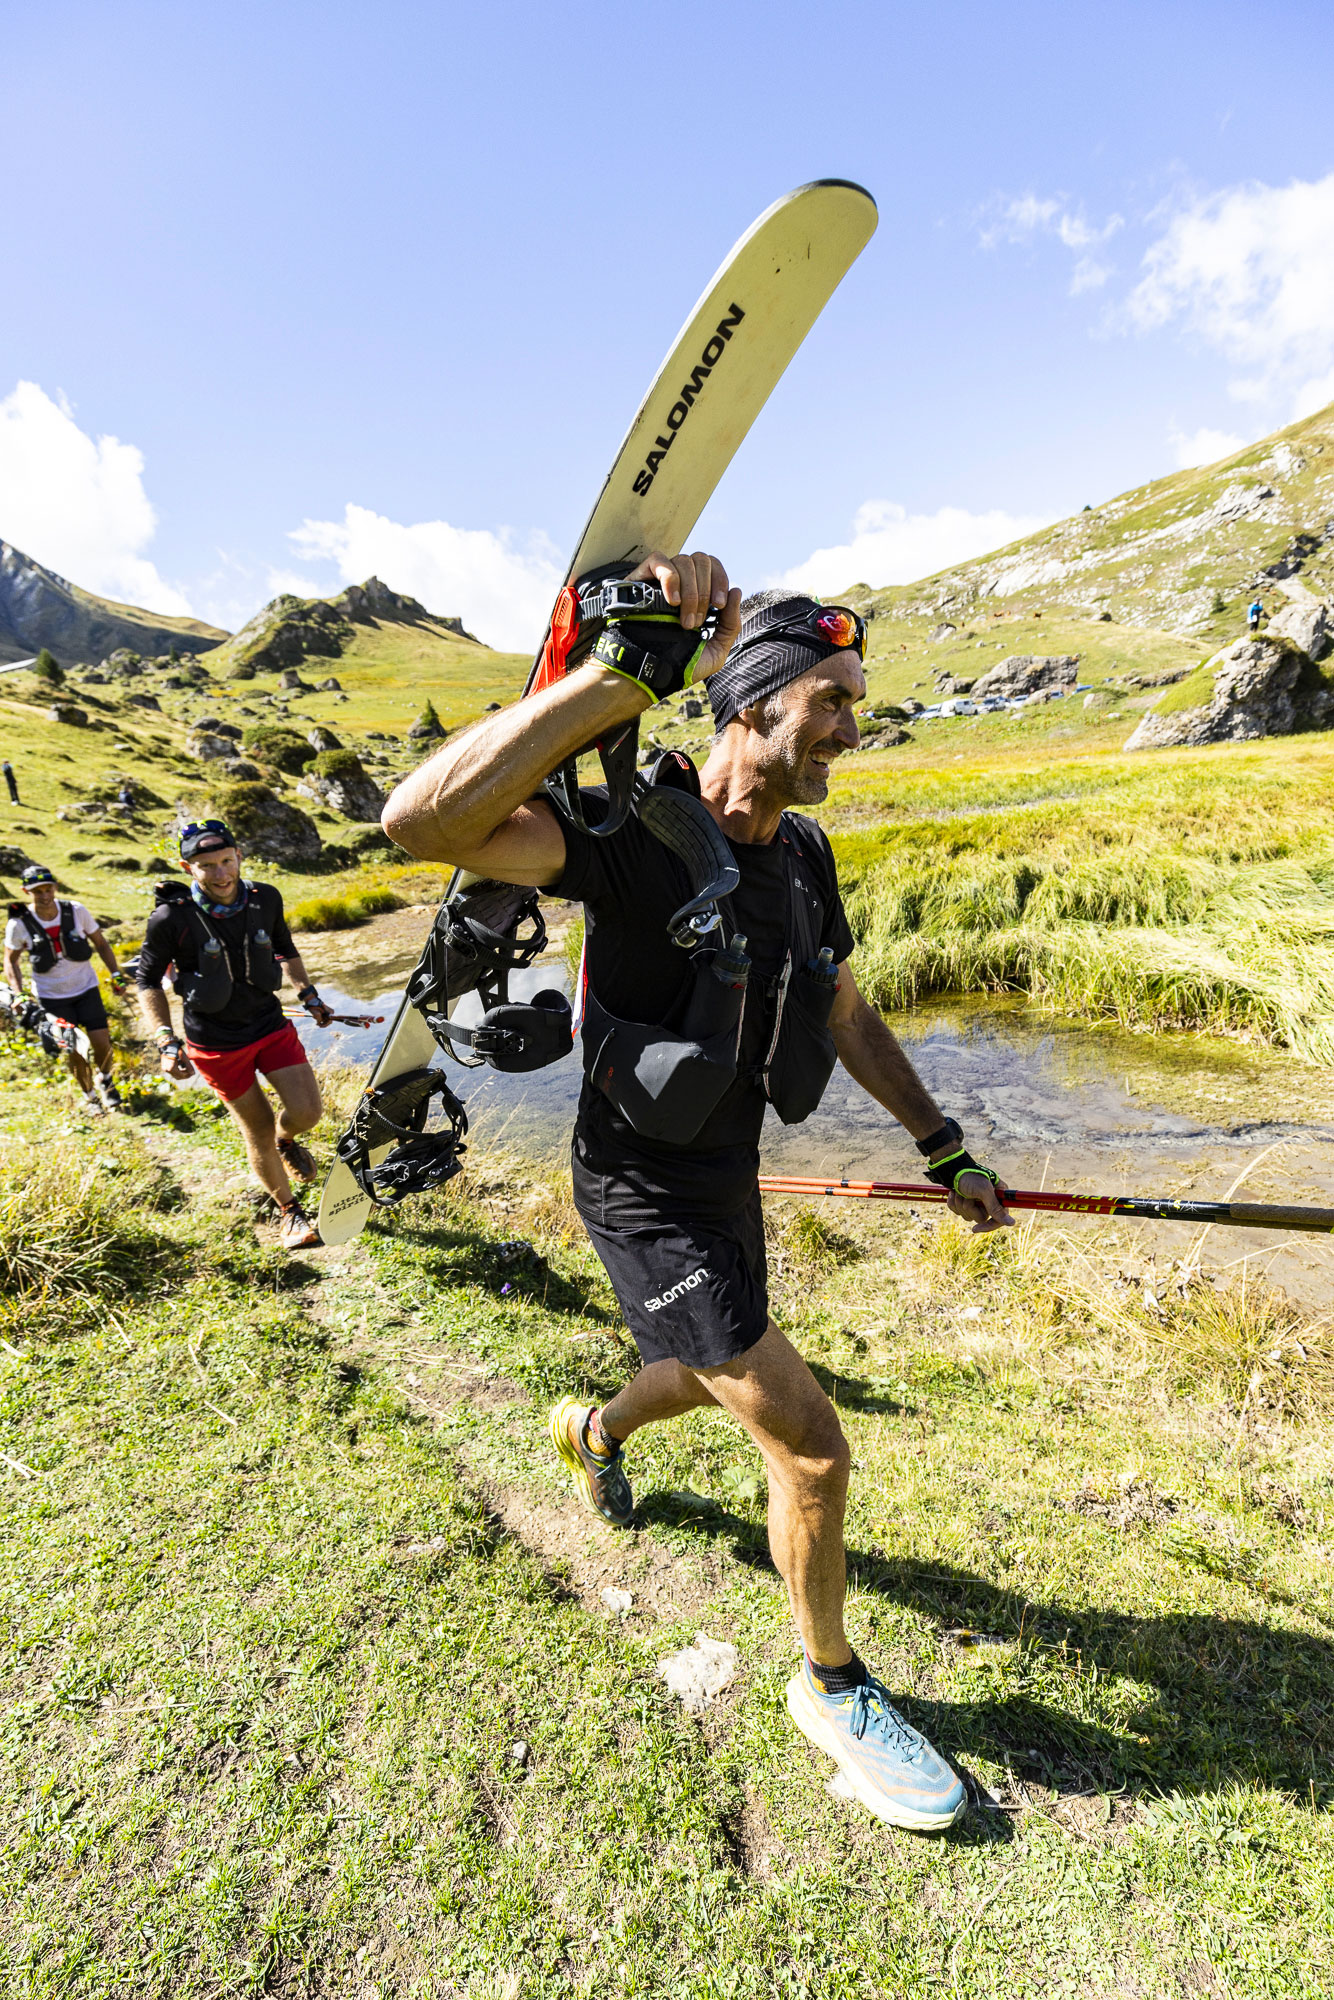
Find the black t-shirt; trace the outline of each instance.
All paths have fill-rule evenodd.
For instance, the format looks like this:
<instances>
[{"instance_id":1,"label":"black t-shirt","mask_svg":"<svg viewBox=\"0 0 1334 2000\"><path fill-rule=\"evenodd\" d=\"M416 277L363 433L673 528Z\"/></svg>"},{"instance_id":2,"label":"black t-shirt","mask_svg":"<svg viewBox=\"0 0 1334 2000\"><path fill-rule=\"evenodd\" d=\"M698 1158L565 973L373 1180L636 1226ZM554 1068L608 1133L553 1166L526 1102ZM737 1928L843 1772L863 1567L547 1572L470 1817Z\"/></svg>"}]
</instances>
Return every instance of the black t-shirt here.
<instances>
[{"instance_id":1,"label":"black t-shirt","mask_svg":"<svg viewBox=\"0 0 1334 2000\"><path fill-rule=\"evenodd\" d=\"M206 921L224 944L234 989L227 1006L213 1014L196 1013L187 1002L183 1005L186 1040L204 1050L229 1050L249 1045L283 1026L284 1016L276 993L250 985L245 974L245 903L220 916L210 910ZM171 964L183 975L199 970L199 933L183 904L164 903L150 914L135 979L139 988L160 987ZM256 907L277 956L285 959L296 955L279 890L269 885L249 884L249 907Z\"/></svg>"},{"instance_id":2,"label":"black t-shirt","mask_svg":"<svg viewBox=\"0 0 1334 2000\"><path fill-rule=\"evenodd\" d=\"M854 943L841 902L832 852L821 828L807 817L787 813L775 840L766 845L727 842L740 870L740 885L727 902L728 931L744 933L752 965L743 1020L737 1077L690 1146L684 1148L645 1139L634 1131L585 1075L575 1133L575 1157L590 1173L613 1176L624 1184L688 1201L692 1209L731 1210L753 1184L766 1099L759 1079L746 1073L764 1061L773 1023L772 987L782 969L787 943L788 866L782 843L791 841L817 882L823 915L816 948L831 946L836 964L848 959ZM666 921L693 893L684 865L632 815L616 833L602 840L563 823L568 858L564 872L548 894L584 902L586 915L586 977L603 1008L623 1019L647 1023L674 1021L695 978L689 952L671 943ZM588 816L594 820L602 804L597 793L584 795Z\"/></svg>"}]
</instances>

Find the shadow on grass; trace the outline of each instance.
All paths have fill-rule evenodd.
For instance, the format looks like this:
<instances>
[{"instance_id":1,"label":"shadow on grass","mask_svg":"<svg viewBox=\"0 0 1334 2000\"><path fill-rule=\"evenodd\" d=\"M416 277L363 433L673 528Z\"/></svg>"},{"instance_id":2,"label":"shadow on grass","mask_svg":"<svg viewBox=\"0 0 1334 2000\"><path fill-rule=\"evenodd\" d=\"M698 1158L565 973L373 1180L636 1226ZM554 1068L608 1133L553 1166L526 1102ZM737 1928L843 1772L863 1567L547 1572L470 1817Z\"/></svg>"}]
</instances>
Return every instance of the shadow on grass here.
<instances>
[{"instance_id":1,"label":"shadow on grass","mask_svg":"<svg viewBox=\"0 0 1334 2000\"><path fill-rule=\"evenodd\" d=\"M601 1325L622 1325L619 1314L610 1313L589 1285L560 1273L538 1250L524 1239L498 1240L486 1230L451 1224L426 1228L396 1220L379 1224L384 1234L401 1240L424 1275L441 1286L473 1286L499 1297L531 1300L553 1313L577 1317Z\"/></svg>"},{"instance_id":2,"label":"shadow on grass","mask_svg":"<svg viewBox=\"0 0 1334 2000\"><path fill-rule=\"evenodd\" d=\"M1181 1611L1142 1616L1039 1600L961 1569L848 1549L849 1585L914 1609L945 1630L967 1626L1014 1642L999 1688L968 1701L932 1701L903 1694L903 1712L954 1759L977 1754L1027 1773L1058 1792L1090 1789L1106 1793L1214 1792L1230 1782L1285 1791L1307 1807L1334 1808L1334 1645L1327 1639L1220 1614ZM729 1544L735 1559L749 1567L772 1570L764 1528L693 1494L674 1492L643 1496L639 1519ZM1056 1692L1071 1663L1096 1669L1099 1682L1132 1682L1145 1693L1119 1729L1070 1712Z\"/></svg>"}]
</instances>

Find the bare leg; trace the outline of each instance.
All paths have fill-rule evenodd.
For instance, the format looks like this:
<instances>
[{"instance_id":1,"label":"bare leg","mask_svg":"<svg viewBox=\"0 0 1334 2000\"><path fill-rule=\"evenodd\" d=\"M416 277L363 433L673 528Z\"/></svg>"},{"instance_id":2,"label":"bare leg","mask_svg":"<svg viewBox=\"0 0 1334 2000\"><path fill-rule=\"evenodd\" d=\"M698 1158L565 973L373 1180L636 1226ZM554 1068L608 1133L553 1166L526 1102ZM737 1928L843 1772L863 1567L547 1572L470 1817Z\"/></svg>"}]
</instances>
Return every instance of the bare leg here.
<instances>
[{"instance_id":1,"label":"bare leg","mask_svg":"<svg viewBox=\"0 0 1334 2000\"><path fill-rule=\"evenodd\" d=\"M785 1580L796 1625L810 1658L829 1666L845 1664L851 1656L842 1618L847 1583L842 1532L851 1457L833 1406L798 1353L771 1319L761 1340L733 1363L698 1373L671 1359L649 1364L604 1408L602 1426L613 1439L623 1440L644 1424L670 1419L688 1409L708 1405L724 1407L747 1430L765 1458L769 1484L769 1542L775 1565Z\"/></svg>"},{"instance_id":2,"label":"bare leg","mask_svg":"<svg viewBox=\"0 0 1334 2000\"><path fill-rule=\"evenodd\" d=\"M735 1361L702 1374L716 1401L742 1424L765 1457L769 1483L768 1537L775 1565L786 1583L795 1623L810 1658L826 1665L844 1665L852 1655L842 1620L846 1583L843 1526L851 1456L833 1406L798 1353L771 1319L762 1340Z\"/></svg>"},{"instance_id":3,"label":"bare leg","mask_svg":"<svg viewBox=\"0 0 1334 2000\"><path fill-rule=\"evenodd\" d=\"M287 1140L293 1138L317 1125L322 1112L322 1104L318 1081L309 1063L301 1063L270 1073L267 1079L281 1102L277 1125L277 1136Z\"/></svg>"},{"instance_id":4,"label":"bare leg","mask_svg":"<svg viewBox=\"0 0 1334 2000\"><path fill-rule=\"evenodd\" d=\"M114 1061L111 1035L108 1029L91 1029L87 1031L97 1070L102 1077L109 1077L112 1073Z\"/></svg>"},{"instance_id":5,"label":"bare leg","mask_svg":"<svg viewBox=\"0 0 1334 2000\"><path fill-rule=\"evenodd\" d=\"M602 1409L600 1420L604 1434L621 1443L636 1430L649 1423L670 1419L692 1408L717 1404L717 1399L701 1379L678 1361L668 1359L645 1365L625 1388Z\"/></svg>"},{"instance_id":6,"label":"bare leg","mask_svg":"<svg viewBox=\"0 0 1334 2000\"><path fill-rule=\"evenodd\" d=\"M229 1102L227 1108L242 1134L251 1171L281 1209L292 1201L291 1185L276 1147L277 1128L272 1108L259 1083L255 1082L239 1099Z\"/></svg>"}]
</instances>

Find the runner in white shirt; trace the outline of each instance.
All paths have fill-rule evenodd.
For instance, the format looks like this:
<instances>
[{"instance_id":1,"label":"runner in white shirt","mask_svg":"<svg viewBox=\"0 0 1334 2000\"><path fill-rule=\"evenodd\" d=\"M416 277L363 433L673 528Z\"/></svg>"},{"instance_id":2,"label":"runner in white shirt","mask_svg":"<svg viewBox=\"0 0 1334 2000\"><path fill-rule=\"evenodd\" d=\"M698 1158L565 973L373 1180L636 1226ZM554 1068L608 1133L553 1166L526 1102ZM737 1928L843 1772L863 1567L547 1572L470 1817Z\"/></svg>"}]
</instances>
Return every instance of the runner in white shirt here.
<instances>
[{"instance_id":1,"label":"runner in white shirt","mask_svg":"<svg viewBox=\"0 0 1334 2000\"><path fill-rule=\"evenodd\" d=\"M124 982L114 954L94 916L83 903L58 898L54 874L45 867L33 865L25 870L21 881L29 894L28 904L11 904L5 939L5 975L12 993L23 996L23 954L29 954L36 998L46 1012L83 1030L91 1047L97 1073L78 1049L66 1048L67 1064L93 1108L120 1109L122 1103L112 1075L113 1053L106 1012L92 960L94 951L111 972L113 985L119 991Z\"/></svg>"}]
</instances>

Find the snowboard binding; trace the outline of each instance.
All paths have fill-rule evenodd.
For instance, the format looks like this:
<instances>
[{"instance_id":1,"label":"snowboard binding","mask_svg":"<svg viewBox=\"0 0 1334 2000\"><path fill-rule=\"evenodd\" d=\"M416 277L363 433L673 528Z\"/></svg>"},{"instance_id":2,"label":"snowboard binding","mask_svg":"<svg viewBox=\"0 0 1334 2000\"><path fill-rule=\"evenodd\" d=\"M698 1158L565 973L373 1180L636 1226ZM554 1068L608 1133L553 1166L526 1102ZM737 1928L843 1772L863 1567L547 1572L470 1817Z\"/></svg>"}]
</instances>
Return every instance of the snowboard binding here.
<instances>
[{"instance_id":1,"label":"snowboard binding","mask_svg":"<svg viewBox=\"0 0 1334 2000\"><path fill-rule=\"evenodd\" d=\"M384 1086L367 1088L360 1100L349 1127L337 1143L336 1152L365 1196L378 1206L395 1206L408 1195L427 1192L443 1185L459 1172L468 1122L465 1109L439 1071L418 1068L400 1075ZM439 1096L449 1129L427 1133L424 1128L433 1097ZM369 1154L389 1143L393 1147L387 1157L373 1166Z\"/></svg>"},{"instance_id":2,"label":"snowboard binding","mask_svg":"<svg viewBox=\"0 0 1334 2000\"><path fill-rule=\"evenodd\" d=\"M610 565L562 588L552 614L549 630L530 693L555 684L575 667L594 661L635 681L657 702L691 684L694 668L716 627L717 615L711 611L700 629L689 632L680 625L679 608L672 606L657 585L647 580L626 581L627 563ZM590 826L584 814L578 784L577 755L567 760L547 781L547 791L557 809L571 824L595 837L606 837L622 827L634 803L633 791L638 754L638 717L596 744L608 791L608 812L599 824Z\"/></svg>"},{"instance_id":3,"label":"snowboard binding","mask_svg":"<svg viewBox=\"0 0 1334 2000\"><path fill-rule=\"evenodd\" d=\"M434 1038L449 1054L469 1068L487 1062L498 1071L519 1072L540 1068L569 1054L574 1043L570 1002L555 989L546 989L524 1004L509 999L508 983L512 972L528 968L547 945L547 932L534 889L483 881L470 884L439 909L421 958L408 983L407 999L422 1015ZM448 1018L451 1004L468 992L476 992L484 1005L481 1021L469 1028ZM460 1046L472 1052L472 1062L460 1050Z\"/></svg>"}]
</instances>

